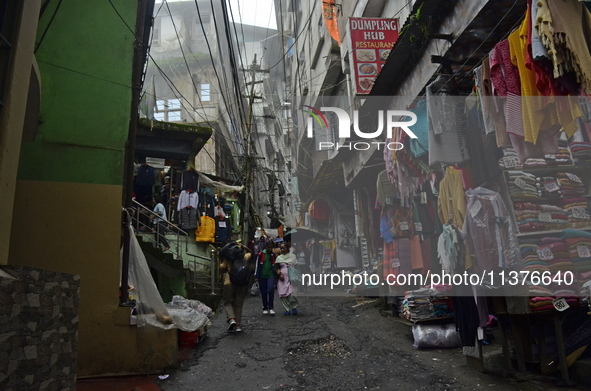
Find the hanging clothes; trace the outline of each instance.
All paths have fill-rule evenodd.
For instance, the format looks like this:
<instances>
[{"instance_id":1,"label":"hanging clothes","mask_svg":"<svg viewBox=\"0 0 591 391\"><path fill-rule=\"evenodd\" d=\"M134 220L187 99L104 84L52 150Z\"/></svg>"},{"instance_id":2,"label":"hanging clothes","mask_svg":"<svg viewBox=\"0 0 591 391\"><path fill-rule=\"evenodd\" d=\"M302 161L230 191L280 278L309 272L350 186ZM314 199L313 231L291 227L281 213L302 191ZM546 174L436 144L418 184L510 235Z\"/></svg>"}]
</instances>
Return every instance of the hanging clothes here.
<instances>
[{"instance_id":1,"label":"hanging clothes","mask_svg":"<svg viewBox=\"0 0 591 391\"><path fill-rule=\"evenodd\" d=\"M467 203L466 224L466 231L474 267L475 273L504 269L521 265L521 256L518 243L507 210L499 193L480 187L466 192Z\"/></svg>"},{"instance_id":2,"label":"hanging clothes","mask_svg":"<svg viewBox=\"0 0 591 391\"><path fill-rule=\"evenodd\" d=\"M503 155L502 151L497 148L494 140L495 136L491 133L486 134L481 129L482 122L478 118L483 114L475 104L469 112L466 125L467 145L473 157L471 161L474 174L472 182L479 185L497 176L499 172L499 166L498 161Z\"/></svg>"},{"instance_id":3,"label":"hanging clothes","mask_svg":"<svg viewBox=\"0 0 591 391\"><path fill-rule=\"evenodd\" d=\"M450 80L440 75L436 81L426 87L427 105L427 109L429 124L429 166L441 164L457 164L465 161L469 159L469 154L465 144L464 135L462 131L465 127L465 118L463 114L463 100L451 96L439 90Z\"/></svg>"},{"instance_id":4,"label":"hanging clothes","mask_svg":"<svg viewBox=\"0 0 591 391\"><path fill-rule=\"evenodd\" d=\"M421 245L421 241L419 236L415 236L410 239L411 266L413 270L419 270L422 272L424 268L423 258Z\"/></svg>"},{"instance_id":5,"label":"hanging clothes","mask_svg":"<svg viewBox=\"0 0 591 391\"><path fill-rule=\"evenodd\" d=\"M546 111L542 112L545 105L536 84L536 74L526 67L528 28L528 24L531 17L528 11L519 29L510 34L508 39L510 46L511 61L518 69L521 83L522 109L522 114L524 130L524 141L536 144L539 132L541 128L548 129L556 124L556 118L547 117L543 114L550 114Z\"/></svg>"},{"instance_id":6,"label":"hanging clothes","mask_svg":"<svg viewBox=\"0 0 591 391\"><path fill-rule=\"evenodd\" d=\"M564 1L549 1L548 4L552 19L553 37L558 58L562 57L564 61L555 65L555 76L564 74L567 69L572 68L576 74L577 80L587 92L591 91L591 55L587 35L591 30L591 14L581 1L574 0L568 0ZM563 63L568 62L568 67Z\"/></svg>"},{"instance_id":7,"label":"hanging clothes","mask_svg":"<svg viewBox=\"0 0 591 391\"><path fill-rule=\"evenodd\" d=\"M478 99L478 103L477 108L481 111L481 115L480 115L483 120L483 127L486 134L489 134L495 132L494 123L492 116L488 115L488 102L483 98L484 96L483 69L488 62L489 62L487 57L482 61L482 65L481 65L473 69L474 74L475 84L477 89Z\"/></svg>"},{"instance_id":8,"label":"hanging clothes","mask_svg":"<svg viewBox=\"0 0 591 391\"><path fill-rule=\"evenodd\" d=\"M448 222L451 218L461 231L466 213L465 195L460 171L447 166L444 179L440 182L438 206L438 215L441 222Z\"/></svg>"},{"instance_id":9,"label":"hanging clothes","mask_svg":"<svg viewBox=\"0 0 591 391\"><path fill-rule=\"evenodd\" d=\"M383 207L387 204L392 204L394 199L396 196L396 187L391 181L386 170L384 170L378 174L376 185L379 205Z\"/></svg>"},{"instance_id":10,"label":"hanging clothes","mask_svg":"<svg viewBox=\"0 0 591 391\"><path fill-rule=\"evenodd\" d=\"M400 261L399 273L407 276L412 273L412 268L411 247L410 240L406 238L401 239L397 239L395 244L396 252L396 258Z\"/></svg>"},{"instance_id":11,"label":"hanging clothes","mask_svg":"<svg viewBox=\"0 0 591 391\"><path fill-rule=\"evenodd\" d=\"M191 190L195 192L199 191L200 185L199 179L199 175L192 169L183 171L180 177L180 182L177 187L181 190Z\"/></svg>"},{"instance_id":12,"label":"hanging clothes","mask_svg":"<svg viewBox=\"0 0 591 391\"><path fill-rule=\"evenodd\" d=\"M179 210L178 216L178 221L180 228L184 230L193 229L197 229L201 223L201 218L197 208L186 207Z\"/></svg>"},{"instance_id":13,"label":"hanging clothes","mask_svg":"<svg viewBox=\"0 0 591 391\"><path fill-rule=\"evenodd\" d=\"M136 184L140 186L153 186L155 183L155 173L153 167L145 164L138 168L138 171L136 179Z\"/></svg>"},{"instance_id":14,"label":"hanging clothes","mask_svg":"<svg viewBox=\"0 0 591 391\"><path fill-rule=\"evenodd\" d=\"M493 120L497 145L499 148L511 146L511 141L507 132L507 126L505 116L505 112L506 100L500 98L496 95L496 91L492 83L490 70L495 53L494 49L490 52L488 61L486 61L486 67L483 67L483 100L488 106L489 112Z\"/></svg>"},{"instance_id":15,"label":"hanging clothes","mask_svg":"<svg viewBox=\"0 0 591 391\"><path fill-rule=\"evenodd\" d=\"M417 137L409 140L411 153L412 152L415 157L420 157L428 153L429 146L428 141L428 134L429 130L427 108L426 100L420 100L416 105L416 107L408 110L416 114L417 122L411 127Z\"/></svg>"},{"instance_id":16,"label":"hanging clothes","mask_svg":"<svg viewBox=\"0 0 591 391\"><path fill-rule=\"evenodd\" d=\"M196 209L199 207L199 197L198 193L191 191L184 190L180 193L179 200L177 206L178 211L189 206Z\"/></svg>"},{"instance_id":17,"label":"hanging clothes","mask_svg":"<svg viewBox=\"0 0 591 391\"><path fill-rule=\"evenodd\" d=\"M491 62L491 68L490 73L491 81L497 93L502 99L506 100L505 108L506 130L508 133L523 137L524 135L521 96L521 88L519 75L517 67L512 63L511 56L510 45L508 40L503 40L495 46L494 56Z\"/></svg>"}]
</instances>

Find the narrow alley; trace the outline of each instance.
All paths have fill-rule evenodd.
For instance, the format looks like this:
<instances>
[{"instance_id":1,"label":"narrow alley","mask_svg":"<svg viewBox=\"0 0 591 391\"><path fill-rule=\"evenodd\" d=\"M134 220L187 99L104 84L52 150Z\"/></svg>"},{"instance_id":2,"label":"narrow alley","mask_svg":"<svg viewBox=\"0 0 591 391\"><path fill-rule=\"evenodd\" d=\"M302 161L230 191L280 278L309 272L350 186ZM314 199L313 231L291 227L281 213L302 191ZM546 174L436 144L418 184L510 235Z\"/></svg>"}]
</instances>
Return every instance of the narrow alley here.
<instances>
[{"instance_id":1,"label":"narrow alley","mask_svg":"<svg viewBox=\"0 0 591 391\"><path fill-rule=\"evenodd\" d=\"M354 297L322 297L306 295L300 297L300 313L286 316L279 312L274 316L262 314L260 297L249 297L245 300L242 333L228 333L223 310L215 319L208 335L190 354L178 370L174 370L166 380L157 380L163 391L214 390L240 391L245 390L494 390L533 390L552 389L551 384L540 382L510 382L498 373L493 375L483 374L468 368L461 349L421 350L414 349L411 327L398 318L381 315L376 301Z\"/></svg>"},{"instance_id":2,"label":"narrow alley","mask_svg":"<svg viewBox=\"0 0 591 391\"><path fill-rule=\"evenodd\" d=\"M405 390L591 391L591 0L0 0L0 391L82 391Z\"/></svg>"}]
</instances>

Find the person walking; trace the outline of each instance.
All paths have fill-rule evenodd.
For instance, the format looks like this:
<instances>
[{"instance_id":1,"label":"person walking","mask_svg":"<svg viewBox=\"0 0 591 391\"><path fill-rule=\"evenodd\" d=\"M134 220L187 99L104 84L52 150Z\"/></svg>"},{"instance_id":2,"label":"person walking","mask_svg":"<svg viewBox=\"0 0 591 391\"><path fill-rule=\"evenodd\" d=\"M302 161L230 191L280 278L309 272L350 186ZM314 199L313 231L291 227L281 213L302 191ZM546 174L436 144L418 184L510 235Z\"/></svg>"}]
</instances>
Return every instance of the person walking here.
<instances>
[{"instance_id":1,"label":"person walking","mask_svg":"<svg viewBox=\"0 0 591 391\"><path fill-rule=\"evenodd\" d=\"M154 213L158 216L153 216L154 218L153 223L154 227L152 231L155 233L155 238L157 245L160 244L164 247L164 251L170 250L170 246L168 242L165 237L167 216L165 207L161 204L160 198L152 197L152 204L154 208Z\"/></svg>"},{"instance_id":2,"label":"person walking","mask_svg":"<svg viewBox=\"0 0 591 391\"><path fill-rule=\"evenodd\" d=\"M285 310L284 315L297 314L297 308L299 304L297 297L295 295L289 276L289 268L297 266L297 260L294 254L291 254L287 245L284 243L280 245L281 255L277 258L276 263L278 266L278 279L277 286L278 294Z\"/></svg>"},{"instance_id":3,"label":"person walking","mask_svg":"<svg viewBox=\"0 0 591 391\"><path fill-rule=\"evenodd\" d=\"M274 252L274 244L272 240L268 240L265 244L265 250L259 253L257 259L255 273L256 277L255 281L258 281L261 293L263 306L263 314L275 315L274 306L274 294L276 270L275 268L276 256Z\"/></svg>"},{"instance_id":4,"label":"person walking","mask_svg":"<svg viewBox=\"0 0 591 391\"><path fill-rule=\"evenodd\" d=\"M222 261L219 266L222 273L224 273L224 283L222 297L227 317L228 328L228 332L242 332L241 323L244 299L246 297L248 285L236 286L232 283L230 276L230 270L233 262L225 258L220 255ZM246 252L243 256L248 261L251 256L251 250L247 247L239 243L236 244Z\"/></svg>"},{"instance_id":5,"label":"person walking","mask_svg":"<svg viewBox=\"0 0 591 391\"><path fill-rule=\"evenodd\" d=\"M303 245L299 244L296 249L295 256L297 260L297 269L303 274L308 274L310 273L308 264L309 260L309 254L307 250L304 250ZM302 291L305 292L307 291L307 286L302 283Z\"/></svg>"}]
</instances>

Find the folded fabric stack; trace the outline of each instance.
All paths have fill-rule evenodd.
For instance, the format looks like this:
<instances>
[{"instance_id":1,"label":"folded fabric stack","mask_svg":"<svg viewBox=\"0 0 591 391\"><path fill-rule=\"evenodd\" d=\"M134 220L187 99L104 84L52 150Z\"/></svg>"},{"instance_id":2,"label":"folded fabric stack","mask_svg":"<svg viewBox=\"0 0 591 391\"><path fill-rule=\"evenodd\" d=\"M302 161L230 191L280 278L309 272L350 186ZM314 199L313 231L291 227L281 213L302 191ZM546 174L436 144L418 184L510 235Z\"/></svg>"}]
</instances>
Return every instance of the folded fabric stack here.
<instances>
[{"instance_id":1,"label":"folded fabric stack","mask_svg":"<svg viewBox=\"0 0 591 391\"><path fill-rule=\"evenodd\" d=\"M522 171L507 171L508 176L509 192L512 198L512 199L527 200L538 200L541 196L541 192L539 183L535 175Z\"/></svg>"},{"instance_id":2,"label":"folded fabric stack","mask_svg":"<svg viewBox=\"0 0 591 391\"><path fill-rule=\"evenodd\" d=\"M555 157L557 165L571 165L573 164L572 160L568 146L568 141L566 140L559 139L558 141L558 145L559 149L558 154L555 155Z\"/></svg>"},{"instance_id":3,"label":"folded fabric stack","mask_svg":"<svg viewBox=\"0 0 591 391\"><path fill-rule=\"evenodd\" d=\"M580 178L576 175L571 173L558 173L554 176L558 182L560 186L560 192L563 197L580 197L585 194L585 190L584 185Z\"/></svg>"},{"instance_id":4,"label":"folded fabric stack","mask_svg":"<svg viewBox=\"0 0 591 391\"><path fill-rule=\"evenodd\" d=\"M572 265L572 270L577 280L580 288L586 282L591 280L591 233L583 231L569 229L564 231L563 236L564 241L568 247ZM570 278L566 280L570 283Z\"/></svg>"},{"instance_id":5,"label":"folded fabric stack","mask_svg":"<svg viewBox=\"0 0 591 391\"><path fill-rule=\"evenodd\" d=\"M514 209L519 232L534 232L570 228L570 223L569 218L566 211L558 206L550 205L539 205L531 203L514 203Z\"/></svg>"},{"instance_id":6,"label":"folded fabric stack","mask_svg":"<svg viewBox=\"0 0 591 391\"><path fill-rule=\"evenodd\" d=\"M574 142L570 144L570 149L576 165L591 165L591 143L585 142Z\"/></svg>"},{"instance_id":7,"label":"folded fabric stack","mask_svg":"<svg viewBox=\"0 0 591 391\"><path fill-rule=\"evenodd\" d=\"M504 156L499 161L499 167L502 169L508 169L522 166L519 158L514 148L508 147L503 149Z\"/></svg>"},{"instance_id":8,"label":"folded fabric stack","mask_svg":"<svg viewBox=\"0 0 591 391\"><path fill-rule=\"evenodd\" d=\"M568 198L562 199L558 201L558 205L562 207L567 213L569 220L571 228L582 228L591 225L591 215L588 210L587 199L583 197L579 197L575 198Z\"/></svg>"},{"instance_id":9,"label":"folded fabric stack","mask_svg":"<svg viewBox=\"0 0 591 391\"><path fill-rule=\"evenodd\" d=\"M453 303L451 299L448 295L451 293L452 289L451 285L446 285L441 284L437 285L433 285L431 291L432 293L431 300L435 313L436 317L442 317L453 316Z\"/></svg>"},{"instance_id":10,"label":"folded fabric stack","mask_svg":"<svg viewBox=\"0 0 591 391\"><path fill-rule=\"evenodd\" d=\"M520 251L522 256L523 264L523 270L531 272L537 271L537 272L541 273L549 271L546 261L541 261L537 252L538 247L537 241L533 242L520 242Z\"/></svg>"},{"instance_id":11,"label":"folded fabric stack","mask_svg":"<svg viewBox=\"0 0 591 391\"><path fill-rule=\"evenodd\" d=\"M542 311L550 310L554 309L552 302L555 298L551 296L543 296L543 294L547 292L541 291L538 296L530 297L530 306L531 310L535 312ZM532 292L530 289L530 295Z\"/></svg>"},{"instance_id":12,"label":"folded fabric stack","mask_svg":"<svg viewBox=\"0 0 591 391\"><path fill-rule=\"evenodd\" d=\"M577 279L580 291L582 292L583 288L582 288L587 282L591 281L591 270L587 271L577 273ZM575 264L573 261L573 266L574 268Z\"/></svg>"},{"instance_id":13,"label":"folded fabric stack","mask_svg":"<svg viewBox=\"0 0 591 391\"><path fill-rule=\"evenodd\" d=\"M544 224L539 221L539 214L541 211L541 207L538 205L530 203L515 203L514 208L519 232L527 232L542 231L546 229Z\"/></svg>"},{"instance_id":14,"label":"folded fabric stack","mask_svg":"<svg viewBox=\"0 0 591 391\"><path fill-rule=\"evenodd\" d=\"M562 273L566 271L572 271L572 264L569 249L562 239L553 237L548 237L540 240L539 245L540 249L546 248L552 250L552 259L546 259L548 269L551 273L551 276L554 276L558 273Z\"/></svg>"},{"instance_id":15,"label":"folded fabric stack","mask_svg":"<svg viewBox=\"0 0 591 391\"><path fill-rule=\"evenodd\" d=\"M537 247L535 250L537 257L536 261L532 255L531 260L527 265L536 265L527 269L530 273L527 281L530 299L530 306L533 311L540 311L548 309L547 305L551 305L553 292L550 285L547 280L542 279L542 273L550 271L549 263L559 259L563 259L568 256L567 248L561 239L548 237L537 241ZM532 278L532 272L536 272L536 278Z\"/></svg>"},{"instance_id":16,"label":"folded fabric stack","mask_svg":"<svg viewBox=\"0 0 591 391\"><path fill-rule=\"evenodd\" d=\"M403 296L397 296L396 299L397 308L397 312L399 317L406 317L405 308L405 297Z\"/></svg>"},{"instance_id":17,"label":"folded fabric stack","mask_svg":"<svg viewBox=\"0 0 591 391\"><path fill-rule=\"evenodd\" d=\"M546 161L546 159L540 158L527 158L523 165L524 168L528 168L545 167L549 166L549 162Z\"/></svg>"},{"instance_id":18,"label":"folded fabric stack","mask_svg":"<svg viewBox=\"0 0 591 391\"><path fill-rule=\"evenodd\" d=\"M440 317L453 316L453 305L451 299L447 296L444 295L447 293L440 290L427 288L423 288L415 291L407 291L404 300L404 316L409 320L413 322Z\"/></svg>"},{"instance_id":19,"label":"folded fabric stack","mask_svg":"<svg viewBox=\"0 0 591 391\"><path fill-rule=\"evenodd\" d=\"M562 193L560 189L560 185L557 180L553 177L542 177L538 179L542 198L547 199L555 199L562 198Z\"/></svg>"},{"instance_id":20,"label":"folded fabric stack","mask_svg":"<svg viewBox=\"0 0 591 391\"><path fill-rule=\"evenodd\" d=\"M556 310L552 302L557 297L549 296L539 296L530 298L530 306L532 311L537 312L541 311ZM565 298L565 300L570 307L579 306L579 301L578 297L572 296L559 296Z\"/></svg>"},{"instance_id":21,"label":"folded fabric stack","mask_svg":"<svg viewBox=\"0 0 591 391\"><path fill-rule=\"evenodd\" d=\"M404 313L407 319L414 322L422 320L430 319L435 318L435 311L433 307L429 298L428 293L425 297L425 292L419 291L410 291L406 292L405 301L404 299L405 307Z\"/></svg>"}]
</instances>

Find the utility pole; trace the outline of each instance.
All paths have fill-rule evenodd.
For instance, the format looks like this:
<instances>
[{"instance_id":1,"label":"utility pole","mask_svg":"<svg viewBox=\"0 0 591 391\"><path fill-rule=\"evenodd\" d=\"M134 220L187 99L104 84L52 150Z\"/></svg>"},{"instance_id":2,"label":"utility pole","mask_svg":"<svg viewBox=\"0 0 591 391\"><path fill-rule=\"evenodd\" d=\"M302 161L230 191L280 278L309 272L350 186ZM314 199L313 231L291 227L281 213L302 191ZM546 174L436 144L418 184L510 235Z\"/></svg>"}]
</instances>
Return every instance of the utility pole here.
<instances>
[{"instance_id":1,"label":"utility pole","mask_svg":"<svg viewBox=\"0 0 591 391\"><path fill-rule=\"evenodd\" d=\"M249 101L249 111L244 152L244 175L245 197L245 205L241 214L241 223L242 231L241 236L244 243L248 241L248 227L250 216L251 196L250 194L251 182L250 178L252 169L251 164L250 147L253 113L253 106L255 98L258 98L254 94L255 79L256 73L268 73L269 71L260 68L257 63L257 57L255 52L253 61L249 69L245 70L251 73L251 85L250 92L248 97Z\"/></svg>"}]
</instances>

